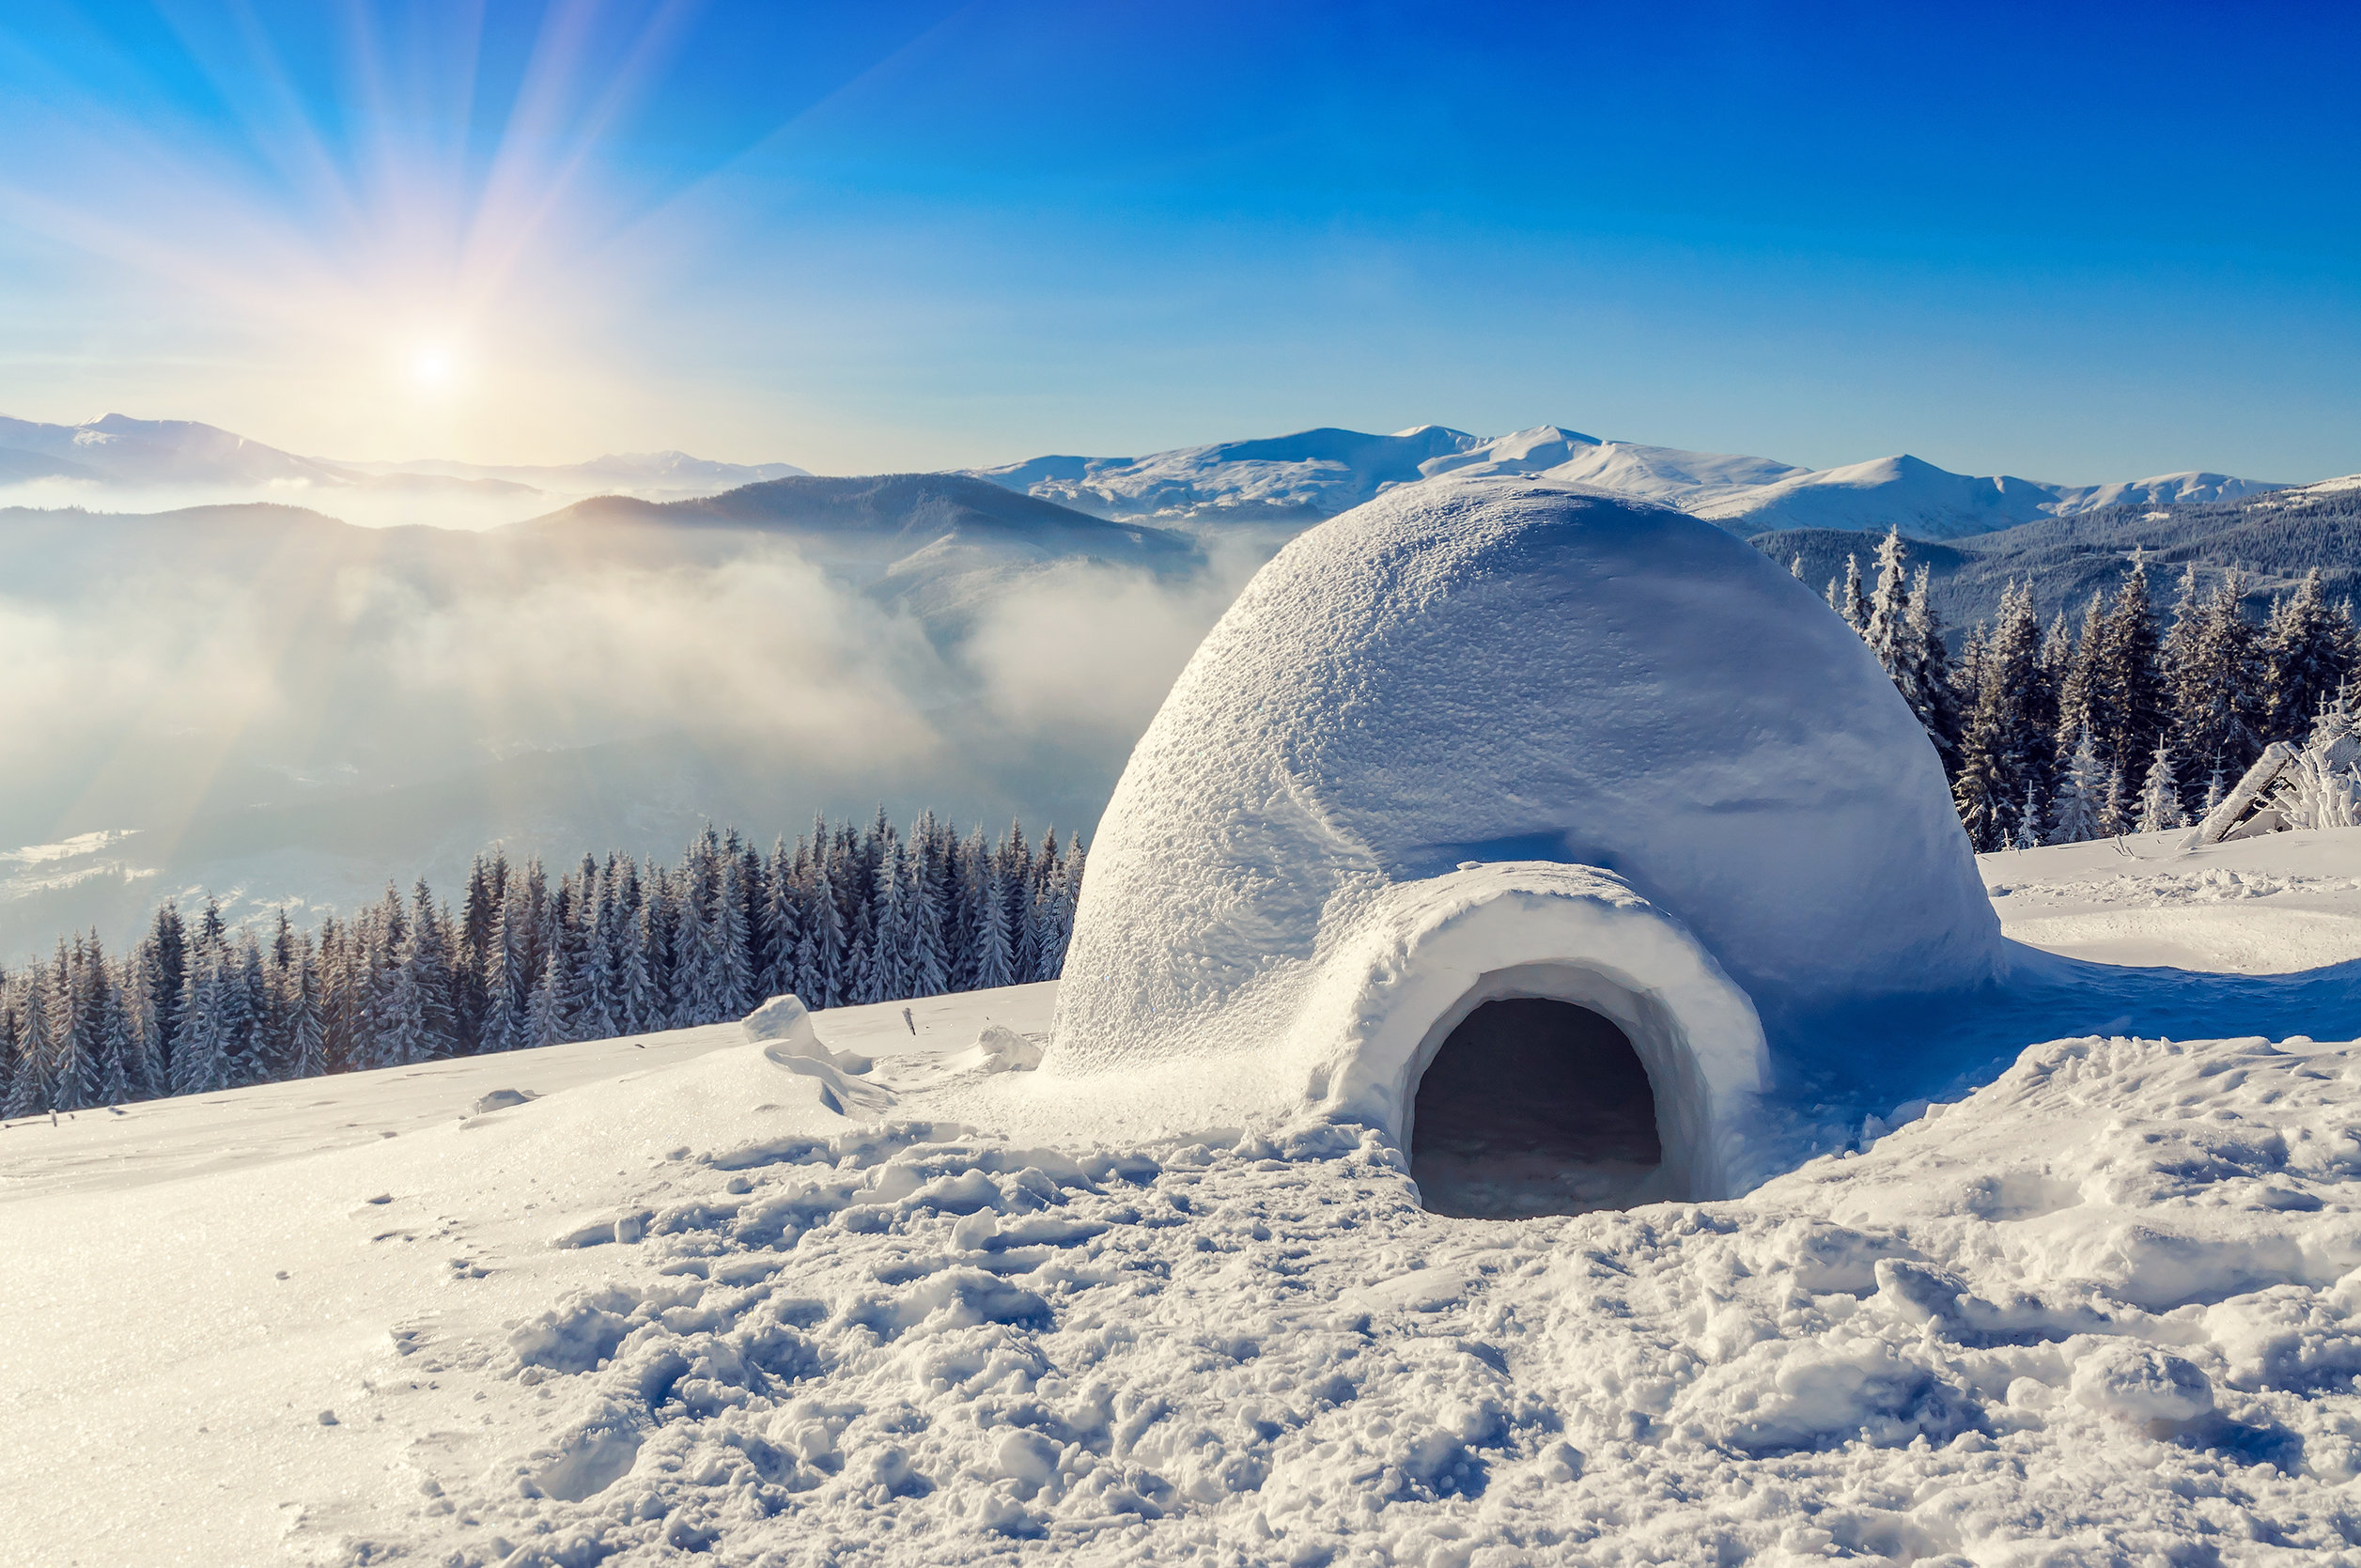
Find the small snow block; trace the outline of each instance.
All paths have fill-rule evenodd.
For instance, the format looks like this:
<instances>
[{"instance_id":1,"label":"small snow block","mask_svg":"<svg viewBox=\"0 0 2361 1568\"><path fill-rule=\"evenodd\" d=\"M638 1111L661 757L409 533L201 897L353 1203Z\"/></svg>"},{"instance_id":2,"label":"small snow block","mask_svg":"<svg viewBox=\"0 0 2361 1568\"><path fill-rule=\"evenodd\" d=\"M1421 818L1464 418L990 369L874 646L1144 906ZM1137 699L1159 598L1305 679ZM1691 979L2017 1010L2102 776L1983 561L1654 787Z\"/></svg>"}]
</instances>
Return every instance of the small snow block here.
<instances>
[{"instance_id":1,"label":"small snow block","mask_svg":"<svg viewBox=\"0 0 2361 1568\"><path fill-rule=\"evenodd\" d=\"M533 1093L504 1088L491 1091L474 1101L472 1114L483 1114L529 1103L535 1096Z\"/></svg>"},{"instance_id":2,"label":"small snow block","mask_svg":"<svg viewBox=\"0 0 2361 1568\"><path fill-rule=\"evenodd\" d=\"M769 999L740 1021L749 1040L766 1048L766 1054L775 1061L796 1057L820 1062L847 1074L867 1073L874 1064L871 1059L852 1053L834 1051L818 1039L808 1010L799 998L790 994Z\"/></svg>"},{"instance_id":3,"label":"small snow block","mask_svg":"<svg viewBox=\"0 0 2361 1568\"><path fill-rule=\"evenodd\" d=\"M2120 1340L2086 1355L2074 1364L2070 1389L2076 1402L2104 1414L2139 1423L2177 1423L2192 1420L2214 1408L2212 1386L2204 1372L2188 1360L2148 1344Z\"/></svg>"},{"instance_id":4,"label":"small snow block","mask_svg":"<svg viewBox=\"0 0 2361 1568\"><path fill-rule=\"evenodd\" d=\"M339 1421L333 1409L323 1409L318 1412L317 1420L319 1425L326 1426L333 1426L340 1424Z\"/></svg>"}]
</instances>

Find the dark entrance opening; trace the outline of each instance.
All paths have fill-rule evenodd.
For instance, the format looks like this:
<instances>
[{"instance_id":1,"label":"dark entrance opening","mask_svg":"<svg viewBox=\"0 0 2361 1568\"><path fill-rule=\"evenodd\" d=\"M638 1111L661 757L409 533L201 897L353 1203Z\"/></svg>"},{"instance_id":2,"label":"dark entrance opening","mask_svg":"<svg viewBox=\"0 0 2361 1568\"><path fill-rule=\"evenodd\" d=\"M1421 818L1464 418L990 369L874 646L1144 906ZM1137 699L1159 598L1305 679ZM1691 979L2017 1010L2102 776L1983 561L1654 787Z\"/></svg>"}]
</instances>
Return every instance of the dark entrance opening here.
<instances>
[{"instance_id":1,"label":"dark entrance opening","mask_svg":"<svg viewBox=\"0 0 2361 1568\"><path fill-rule=\"evenodd\" d=\"M1459 1218L1510 1218L1574 1214L1628 1206L1662 1163L1654 1093L1644 1067L1622 1028L1595 1012L1571 1003L1538 998L1513 998L1483 1003L1452 1031L1422 1075L1417 1089L1411 1124L1411 1172L1430 1211Z\"/></svg>"}]
</instances>

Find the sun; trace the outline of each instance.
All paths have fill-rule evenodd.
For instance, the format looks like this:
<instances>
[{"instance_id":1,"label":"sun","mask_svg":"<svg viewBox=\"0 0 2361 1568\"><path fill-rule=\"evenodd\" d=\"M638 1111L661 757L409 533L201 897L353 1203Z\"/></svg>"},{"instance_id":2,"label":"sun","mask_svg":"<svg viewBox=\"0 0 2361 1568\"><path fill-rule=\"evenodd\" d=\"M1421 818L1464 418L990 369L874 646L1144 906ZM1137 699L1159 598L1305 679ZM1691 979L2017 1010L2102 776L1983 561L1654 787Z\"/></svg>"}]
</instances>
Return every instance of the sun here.
<instances>
[{"instance_id":1,"label":"sun","mask_svg":"<svg viewBox=\"0 0 2361 1568\"><path fill-rule=\"evenodd\" d=\"M452 392L461 380L464 367L461 356L454 345L443 341L429 341L411 345L402 354L402 365L407 380L413 390L422 394L438 395Z\"/></svg>"}]
</instances>

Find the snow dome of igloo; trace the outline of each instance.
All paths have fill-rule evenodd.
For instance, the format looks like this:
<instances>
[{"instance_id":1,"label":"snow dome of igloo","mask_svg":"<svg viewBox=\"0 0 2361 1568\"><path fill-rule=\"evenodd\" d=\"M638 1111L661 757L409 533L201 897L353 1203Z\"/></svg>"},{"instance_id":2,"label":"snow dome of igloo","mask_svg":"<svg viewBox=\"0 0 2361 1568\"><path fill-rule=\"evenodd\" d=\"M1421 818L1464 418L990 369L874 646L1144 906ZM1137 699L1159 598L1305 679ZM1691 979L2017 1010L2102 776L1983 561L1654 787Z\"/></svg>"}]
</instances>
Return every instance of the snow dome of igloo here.
<instances>
[{"instance_id":1,"label":"snow dome of igloo","mask_svg":"<svg viewBox=\"0 0 2361 1568\"><path fill-rule=\"evenodd\" d=\"M1818 1019L1867 1000L1965 990L1995 976L2000 939L1932 746L1865 646L1811 592L1749 544L1685 514L1546 483L1474 479L1407 487L1306 532L1260 572L1199 648L1130 758L1095 838L1044 1071L1071 1081L1194 1065L1196 1081L1250 1082L1301 1109L1376 1122L1401 1141L1435 1207L1548 1212L1728 1192L1756 1100Z\"/></svg>"}]
</instances>

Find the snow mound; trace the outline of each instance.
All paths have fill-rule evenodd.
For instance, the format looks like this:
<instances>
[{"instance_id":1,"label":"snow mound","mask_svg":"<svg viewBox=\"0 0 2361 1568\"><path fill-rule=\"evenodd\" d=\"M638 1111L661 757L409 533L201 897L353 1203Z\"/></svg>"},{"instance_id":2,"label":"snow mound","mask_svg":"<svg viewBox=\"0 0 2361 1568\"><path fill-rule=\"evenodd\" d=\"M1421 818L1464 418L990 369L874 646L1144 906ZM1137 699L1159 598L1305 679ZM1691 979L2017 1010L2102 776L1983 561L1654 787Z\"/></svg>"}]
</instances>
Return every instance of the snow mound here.
<instances>
[{"instance_id":1,"label":"snow mound","mask_svg":"<svg viewBox=\"0 0 2361 1568\"><path fill-rule=\"evenodd\" d=\"M1096 1079L1173 1062L1256 1063L1274 1085L1273 1112L1313 1110L1368 1120L1406 1140L1418 1079L1455 1025L1486 1000L1528 995L1569 1001L1615 1021L1649 1070L1676 1193L1724 1191L1750 1096L1780 1050L1807 1048L1824 1014L1864 1000L1958 991L1992 980L2001 964L1997 927L1925 736L1859 641L1801 584L1729 534L1673 511L1532 480L1437 481L1385 496L1299 537L1260 573L1196 654L1132 755L1095 838L1043 1079Z\"/></svg>"}]
</instances>

